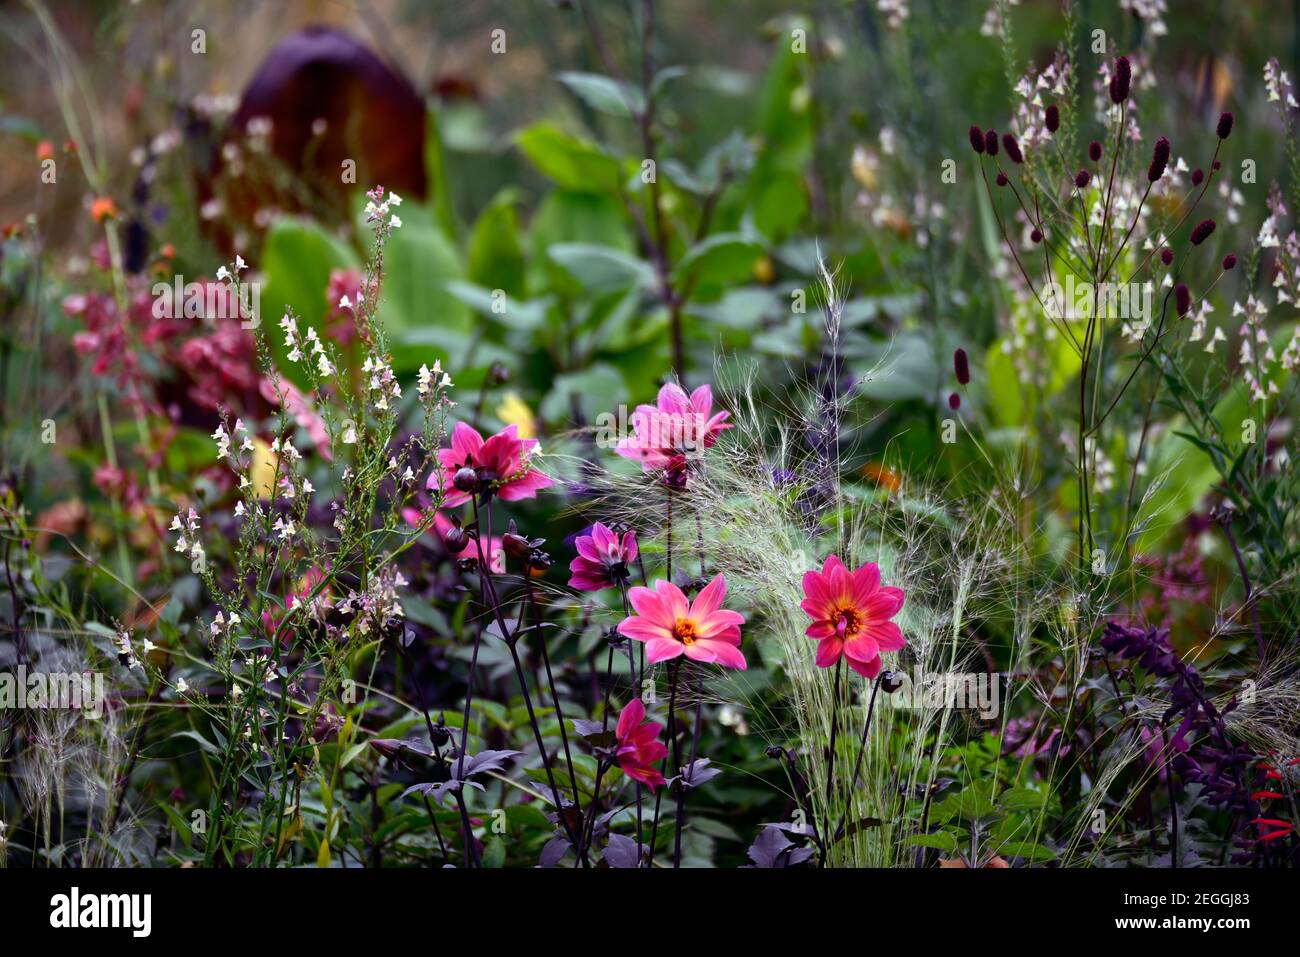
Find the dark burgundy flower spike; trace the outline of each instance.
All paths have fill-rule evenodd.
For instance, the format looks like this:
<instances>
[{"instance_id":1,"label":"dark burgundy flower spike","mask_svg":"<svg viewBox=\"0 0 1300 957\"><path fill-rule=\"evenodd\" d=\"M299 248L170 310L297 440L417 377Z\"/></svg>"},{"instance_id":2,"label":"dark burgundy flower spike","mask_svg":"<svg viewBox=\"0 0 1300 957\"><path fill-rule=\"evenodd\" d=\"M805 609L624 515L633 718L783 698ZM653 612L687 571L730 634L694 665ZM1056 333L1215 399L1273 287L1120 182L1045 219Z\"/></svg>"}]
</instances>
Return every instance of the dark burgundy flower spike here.
<instances>
[{"instance_id":1,"label":"dark burgundy flower spike","mask_svg":"<svg viewBox=\"0 0 1300 957\"><path fill-rule=\"evenodd\" d=\"M1060 126L1060 112L1057 104L1051 104L1046 108L1045 121L1045 126L1048 131L1053 133L1057 132Z\"/></svg>"},{"instance_id":2,"label":"dark burgundy flower spike","mask_svg":"<svg viewBox=\"0 0 1300 957\"><path fill-rule=\"evenodd\" d=\"M1171 149L1169 140L1165 137L1160 137L1154 145L1151 163L1148 170L1148 181L1154 183L1163 177L1169 161Z\"/></svg>"},{"instance_id":3,"label":"dark burgundy flower spike","mask_svg":"<svg viewBox=\"0 0 1300 957\"><path fill-rule=\"evenodd\" d=\"M1202 243L1213 233L1216 228L1216 222L1212 219L1206 219L1201 222L1193 229L1190 239L1192 245L1198 246Z\"/></svg>"},{"instance_id":4,"label":"dark burgundy flower spike","mask_svg":"<svg viewBox=\"0 0 1300 957\"><path fill-rule=\"evenodd\" d=\"M985 151L985 141L983 133L977 125L971 125L968 132L969 140L973 150L978 154L983 154Z\"/></svg>"},{"instance_id":5,"label":"dark burgundy flower spike","mask_svg":"<svg viewBox=\"0 0 1300 957\"><path fill-rule=\"evenodd\" d=\"M1125 56L1120 56L1115 59L1109 86L1110 98L1114 104L1121 104L1128 98L1131 84L1131 65L1129 59Z\"/></svg>"}]
</instances>

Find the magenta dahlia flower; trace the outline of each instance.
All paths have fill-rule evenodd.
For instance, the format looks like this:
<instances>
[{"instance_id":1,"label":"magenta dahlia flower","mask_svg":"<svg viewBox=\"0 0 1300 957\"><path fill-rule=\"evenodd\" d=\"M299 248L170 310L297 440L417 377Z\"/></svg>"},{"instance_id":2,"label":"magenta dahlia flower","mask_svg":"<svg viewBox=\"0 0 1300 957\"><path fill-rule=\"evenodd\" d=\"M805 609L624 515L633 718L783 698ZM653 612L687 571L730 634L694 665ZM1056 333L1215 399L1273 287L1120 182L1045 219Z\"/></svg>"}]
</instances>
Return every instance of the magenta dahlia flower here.
<instances>
[{"instance_id":1,"label":"magenta dahlia flower","mask_svg":"<svg viewBox=\"0 0 1300 957\"><path fill-rule=\"evenodd\" d=\"M438 454L445 507L452 507L468 501L473 493L458 486L455 481L458 473L465 469L473 470L477 488L507 501L536 497L537 492L554 484L551 478L531 465L531 461L538 442L533 439L520 439L517 434L518 426L512 425L484 440L479 432L463 422L458 422L453 430L450 449L441 449ZM432 474L426 484L431 491L439 487L439 473Z\"/></svg>"},{"instance_id":2,"label":"magenta dahlia flower","mask_svg":"<svg viewBox=\"0 0 1300 957\"><path fill-rule=\"evenodd\" d=\"M654 590L640 586L630 589L629 600L637 613L623 620L618 627L619 634L645 643L646 661L656 663L684 655L691 660L744 670L748 666L740 649L740 625L746 620L739 612L721 609L726 592L725 576L718 575L689 603L680 588L666 580L657 580Z\"/></svg>"},{"instance_id":3,"label":"magenta dahlia flower","mask_svg":"<svg viewBox=\"0 0 1300 957\"><path fill-rule=\"evenodd\" d=\"M616 449L618 455L641 462L644 471L666 470L673 476L684 476L687 461L715 444L720 433L731 426L725 422L729 415L724 409L714 414L712 390L709 385L701 385L689 395L676 383L667 383L660 389L655 406L640 404L631 418L634 434L621 440Z\"/></svg>"},{"instance_id":4,"label":"magenta dahlia flower","mask_svg":"<svg viewBox=\"0 0 1300 957\"><path fill-rule=\"evenodd\" d=\"M900 650L906 642L897 624L891 620L903 606L905 594L901 588L882 586L878 565L869 562L851 573L836 555L827 558L821 571L807 571L803 577L805 598L800 607L814 620L806 631L807 636L819 641L815 664L824 668L836 664L843 655L852 669L868 678L875 678L882 668L881 653Z\"/></svg>"},{"instance_id":5,"label":"magenta dahlia flower","mask_svg":"<svg viewBox=\"0 0 1300 957\"><path fill-rule=\"evenodd\" d=\"M644 706L639 698L633 698L622 710L616 728L616 758L622 770L627 776L645 784L653 791L656 787L665 783L664 775L654 766L668 755L668 747L657 739L663 725L645 720L646 714Z\"/></svg>"},{"instance_id":6,"label":"magenta dahlia flower","mask_svg":"<svg viewBox=\"0 0 1300 957\"><path fill-rule=\"evenodd\" d=\"M627 581L630 564L637 559L638 549L635 532L629 529L621 536L598 521L592 527L589 535L579 535L574 543L578 554L570 563L571 578L569 582L570 587L585 591L596 591L609 587L615 587Z\"/></svg>"}]
</instances>

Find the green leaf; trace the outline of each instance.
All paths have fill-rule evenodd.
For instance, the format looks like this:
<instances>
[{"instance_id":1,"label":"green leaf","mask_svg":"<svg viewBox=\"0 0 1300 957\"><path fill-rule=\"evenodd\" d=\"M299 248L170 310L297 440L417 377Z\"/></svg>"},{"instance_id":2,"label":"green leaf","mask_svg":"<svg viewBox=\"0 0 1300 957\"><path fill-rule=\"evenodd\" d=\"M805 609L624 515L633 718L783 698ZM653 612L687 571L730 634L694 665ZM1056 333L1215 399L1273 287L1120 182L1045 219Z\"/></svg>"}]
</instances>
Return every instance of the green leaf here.
<instances>
[{"instance_id":1,"label":"green leaf","mask_svg":"<svg viewBox=\"0 0 1300 957\"><path fill-rule=\"evenodd\" d=\"M489 289L501 289L511 296L522 298L525 294L525 263L518 216L515 206L517 195L516 191L508 189L498 194L480 215L471 232L468 250L468 276L471 281Z\"/></svg>"},{"instance_id":2,"label":"green leaf","mask_svg":"<svg viewBox=\"0 0 1300 957\"><path fill-rule=\"evenodd\" d=\"M908 843L912 845L933 848L949 853L955 852L957 848L957 841L950 833L943 831L933 833L912 835L908 839Z\"/></svg>"},{"instance_id":3,"label":"green leaf","mask_svg":"<svg viewBox=\"0 0 1300 957\"><path fill-rule=\"evenodd\" d=\"M1040 844L1029 842L1009 842L1001 845L996 849L996 853L1003 857L1020 857L1035 863L1054 859L1057 855L1054 851Z\"/></svg>"},{"instance_id":4,"label":"green leaf","mask_svg":"<svg viewBox=\"0 0 1300 957\"><path fill-rule=\"evenodd\" d=\"M622 376L617 370L604 363L596 363L584 370L557 376L551 389L541 403L540 414L549 422L568 422L573 418L574 404L587 424L593 424L600 413L616 411L618 402L625 396L625 388Z\"/></svg>"},{"instance_id":5,"label":"green leaf","mask_svg":"<svg viewBox=\"0 0 1300 957\"><path fill-rule=\"evenodd\" d=\"M645 261L629 253L607 247L585 243L566 243L550 247L550 257L584 287L593 290L603 290L633 286L649 289L653 287L656 278L653 268Z\"/></svg>"},{"instance_id":6,"label":"green leaf","mask_svg":"<svg viewBox=\"0 0 1300 957\"><path fill-rule=\"evenodd\" d=\"M515 142L532 164L544 175L567 189L580 192L613 193L617 190L620 174L619 162L594 144L569 134L550 123L540 122L517 132Z\"/></svg>"},{"instance_id":7,"label":"green leaf","mask_svg":"<svg viewBox=\"0 0 1300 957\"><path fill-rule=\"evenodd\" d=\"M593 109L612 115L627 117L641 113L645 107L644 97L639 89L631 85L600 74L568 71L557 74L557 79Z\"/></svg>"},{"instance_id":8,"label":"green leaf","mask_svg":"<svg viewBox=\"0 0 1300 957\"><path fill-rule=\"evenodd\" d=\"M679 261L674 271L674 283L679 286L690 283L696 286L713 286L734 284L750 278L754 263L763 253L762 246L738 234L727 233L712 236L694 245Z\"/></svg>"}]
</instances>

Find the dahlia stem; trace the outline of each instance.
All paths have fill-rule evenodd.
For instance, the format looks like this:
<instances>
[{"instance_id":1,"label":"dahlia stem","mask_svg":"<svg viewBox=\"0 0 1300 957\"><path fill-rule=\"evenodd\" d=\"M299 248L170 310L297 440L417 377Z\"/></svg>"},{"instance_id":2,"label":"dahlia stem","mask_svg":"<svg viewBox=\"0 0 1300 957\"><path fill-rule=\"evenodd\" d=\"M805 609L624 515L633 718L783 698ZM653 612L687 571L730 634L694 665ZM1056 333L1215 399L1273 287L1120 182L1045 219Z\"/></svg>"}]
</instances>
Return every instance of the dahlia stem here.
<instances>
[{"instance_id":1,"label":"dahlia stem","mask_svg":"<svg viewBox=\"0 0 1300 957\"><path fill-rule=\"evenodd\" d=\"M672 757L674 768L680 765L680 752L677 736L675 712L680 658L673 659L670 669L670 693L668 709L668 736L672 744ZM656 796L655 806L651 829L648 866L652 868L653 864L663 791L661 789ZM665 756L661 773L667 770L667 756Z\"/></svg>"},{"instance_id":2,"label":"dahlia stem","mask_svg":"<svg viewBox=\"0 0 1300 957\"><path fill-rule=\"evenodd\" d=\"M843 662L842 655L836 664L832 700L832 722L827 763L826 796L826 823L828 831L825 837L825 842L819 864L819 869L825 867L832 837L829 831L837 738L838 734L838 709Z\"/></svg>"},{"instance_id":3,"label":"dahlia stem","mask_svg":"<svg viewBox=\"0 0 1300 957\"><path fill-rule=\"evenodd\" d=\"M869 731L872 721L876 699L883 677L883 672L872 682L872 692L856 759L850 787L849 801L851 802L853 793L856 789L859 782ZM847 802L842 812L840 821L834 833L828 836L829 843L833 843L838 840L844 829L849 809Z\"/></svg>"},{"instance_id":4,"label":"dahlia stem","mask_svg":"<svg viewBox=\"0 0 1300 957\"><path fill-rule=\"evenodd\" d=\"M693 720L693 734L690 755L686 767L690 771L683 771L677 794L674 847L674 868L679 867L681 854L681 836L684 817L684 800L687 774L693 772L700 732L702 703L702 677L696 688L696 699Z\"/></svg>"}]
</instances>

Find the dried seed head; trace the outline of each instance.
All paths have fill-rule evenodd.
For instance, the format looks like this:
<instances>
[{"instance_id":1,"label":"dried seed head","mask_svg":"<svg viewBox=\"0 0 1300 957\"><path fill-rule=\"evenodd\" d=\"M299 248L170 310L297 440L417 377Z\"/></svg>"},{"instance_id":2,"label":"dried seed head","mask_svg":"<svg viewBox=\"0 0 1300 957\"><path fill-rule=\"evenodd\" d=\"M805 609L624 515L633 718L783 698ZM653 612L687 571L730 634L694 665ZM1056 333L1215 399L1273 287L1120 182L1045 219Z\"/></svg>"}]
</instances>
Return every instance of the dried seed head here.
<instances>
[{"instance_id":1,"label":"dried seed head","mask_svg":"<svg viewBox=\"0 0 1300 957\"><path fill-rule=\"evenodd\" d=\"M1189 288L1184 284L1180 283L1174 289L1176 310L1179 317L1185 316L1190 307L1191 298Z\"/></svg>"},{"instance_id":2,"label":"dried seed head","mask_svg":"<svg viewBox=\"0 0 1300 957\"><path fill-rule=\"evenodd\" d=\"M985 134L985 149L989 156L997 156L999 148L997 131L993 129L988 129Z\"/></svg>"},{"instance_id":3,"label":"dried seed head","mask_svg":"<svg viewBox=\"0 0 1300 957\"><path fill-rule=\"evenodd\" d=\"M968 132L969 140L973 150L978 154L983 154L985 151L985 141L983 133L977 125L971 125Z\"/></svg>"},{"instance_id":4,"label":"dried seed head","mask_svg":"<svg viewBox=\"0 0 1300 957\"><path fill-rule=\"evenodd\" d=\"M970 382L970 375L968 357L964 349L959 348L954 351L954 369L957 379L960 384L965 385Z\"/></svg>"},{"instance_id":5,"label":"dried seed head","mask_svg":"<svg viewBox=\"0 0 1300 957\"><path fill-rule=\"evenodd\" d=\"M1233 254L1230 253L1223 258L1222 265L1223 270L1228 271L1234 269L1237 263L1237 257Z\"/></svg>"},{"instance_id":6,"label":"dried seed head","mask_svg":"<svg viewBox=\"0 0 1300 957\"><path fill-rule=\"evenodd\" d=\"M1193 230L1191 234L1190 241L1193 246L1198 246L1202 243L1213 233L1216 228L1216 222L1212 219L1206 219L1199 223Z\"/></svg>"},{"instance_id":7,"label":"dried seed head","mask_svg":"<svg viewBox=\"0 0 1300 957\"><path fill-rule=\"evenodd\" d=\"M1234 118L1232 113L1224 111L1221 115L1217 123L1216 132L1217 137L1221 140L1225 140L1230 136L1233 126Z\"/></svg>"},{"instance_id":8,"label":"dried seed head","mask_svg":"<svg viewBox=\"0 0 1300 957\"><path fill-rule=\"evenodd\" d=\"M1081 190L1086 188L1090 180L1090 173L1085 169L1080 169L1074 178L1074 182L1077 188Z\"/></svg>"},{"instance_id":9,"label":"dried seed head","mask_svg":"<svg viewBox=\"0 0 1300 957\"><path fill-rule=\"evenodd\" d=\"M1169 141L1166 137L1160 137L1156 142L1153 148L1152 158L1148 173L1149 182L1154 183L1163 177L1169 161L1171 149Z\"/></svg>"},{"instance_id":10,"label":"dried seed head","mask_svg":"<svg viewBox=\"0 0 1300 957\"><path fill-rule=\"evenodd\" d=\"M1056 133L1060 126L1060 112L1057 104L1051 104L1046 108L1045 121L1045 126L1049 132Z\"/></svg>"},{"instance_id":11,"label":"dried seed head","mask_svg":"<svg viewBox=\"0 0 1300 957\"><path fill-rule=\"evenodd\" d=\"M1089 158L1094 162L1099 162L1102 155L1102 147L1099 141L1095 140L1090 143L1088 150Z\"/></svg>"},{"instance_id":12,"label":"dried seed head","mask_svg":"<svg viewBox=\"0 0 1300 957\"><path fill-rule=\"evenodd\" d=\"M1129 59L1125 56L1118 56L1114 62L1109 87L1110 98L1114 104L1121 104L1128 98L1131 84L1131 65Z\"/></svg>"},{"instance_id":13,"label":"dried seed head","mask_svg":"<svg viewBox=\"0 0 1300 957\"><path fill-rule=\"evenodd\" d=\"M1014 163L1019 164L1023 163L1023 155L1016 139L1012 134L1007 133L1002 135L1002 144L1008 156Z\"/></svg>"}]
</instances>

